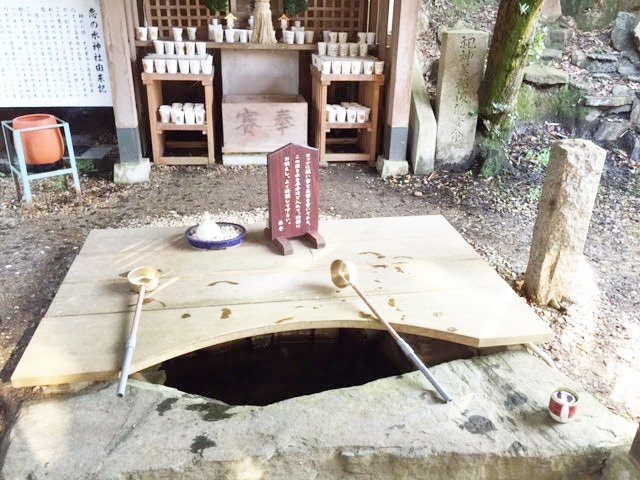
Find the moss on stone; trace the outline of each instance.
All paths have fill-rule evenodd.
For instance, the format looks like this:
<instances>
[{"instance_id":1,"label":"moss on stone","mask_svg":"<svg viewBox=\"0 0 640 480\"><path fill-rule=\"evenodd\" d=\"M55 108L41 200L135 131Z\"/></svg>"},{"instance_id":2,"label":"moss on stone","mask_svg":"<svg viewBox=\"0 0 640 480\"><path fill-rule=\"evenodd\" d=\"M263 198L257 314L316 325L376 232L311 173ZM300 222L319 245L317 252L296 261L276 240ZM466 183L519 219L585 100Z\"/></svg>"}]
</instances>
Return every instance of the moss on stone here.
<instances>
[{"instance_id":1,"label":"moss on stone","mask_svg":"<svg viewBox=\"0 0 640 480\"><path fill-rule=\"evenodd\" d=\"M232 407L223 403L213 402L198 403L186 406L186 410L201 412L203 421L213 422L229 418L234 415L226 412L232 408Z\"/></svg>"}]
</instances>

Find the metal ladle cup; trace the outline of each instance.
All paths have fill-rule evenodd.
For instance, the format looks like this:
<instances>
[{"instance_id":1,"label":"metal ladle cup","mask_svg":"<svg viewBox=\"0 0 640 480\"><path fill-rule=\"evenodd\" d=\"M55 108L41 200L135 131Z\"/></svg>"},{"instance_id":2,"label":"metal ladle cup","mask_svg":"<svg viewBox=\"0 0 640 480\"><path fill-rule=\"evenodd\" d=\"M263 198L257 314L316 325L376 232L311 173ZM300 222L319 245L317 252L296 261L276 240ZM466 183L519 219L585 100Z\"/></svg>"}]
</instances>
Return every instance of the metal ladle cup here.
<instances>
[{"instance_id":1,"label":"metal ladle cup","mask_svg":"<svg viewBox=\"0 0 640 480\"><path fill-rule=\"evenodd\" d=\"M159 270L148 266L140 266L130 271L126 278L138 293L138 297L132 326L129 337L125 346L125 352L119 381L117 389L117 396L124 397L131 364L136 344L137 335L137 331L141 315L142 307L146 292L155 290L158 286L160 274Z\"/></svg>"},{"instance_id":2,"label":"metal ladle cup","mask_svg":"<svg viewBox=\"0 0 640 480\"><path fill-rule=\"evenodd\" d=\"M377 318L385 327L394 339L407 358L417 367L446 402L452 401L452 399L443 388L416 354L410 345L403 339L399 335L391 325L385 320L354 283L357 278L357 268L351 261L334 260L330 266L331 278L334 285L341 289L350 285L370 309Z\"/></svg>"}]
</instances>

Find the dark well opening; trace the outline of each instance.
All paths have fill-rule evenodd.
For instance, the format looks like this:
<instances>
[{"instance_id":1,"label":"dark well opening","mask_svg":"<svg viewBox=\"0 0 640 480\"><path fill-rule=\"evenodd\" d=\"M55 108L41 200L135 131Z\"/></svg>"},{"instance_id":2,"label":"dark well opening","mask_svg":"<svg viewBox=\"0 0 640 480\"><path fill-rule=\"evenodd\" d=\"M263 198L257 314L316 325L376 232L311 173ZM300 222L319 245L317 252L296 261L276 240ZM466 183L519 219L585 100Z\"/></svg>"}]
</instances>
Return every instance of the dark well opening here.
<instances>
[{"instance_id":1,"label":"dark well opening","mask_svg":"<svg viewBox=\"0 0 640 480\"><path fill-rule=\"evenodd\" d=\"M207 348L166 361L159 367L166 372L166 385L190 393L217 399L232 405L265 405L286 399L338 388L361 385L374 380L416 370L404 356L388 333L383 331L352 329L321 329L287 332L258 336ZM461 358L469 358L477 353L475 349L458 344L411 335L403 335L427 366Z\"/></svg>"}]
</instances>

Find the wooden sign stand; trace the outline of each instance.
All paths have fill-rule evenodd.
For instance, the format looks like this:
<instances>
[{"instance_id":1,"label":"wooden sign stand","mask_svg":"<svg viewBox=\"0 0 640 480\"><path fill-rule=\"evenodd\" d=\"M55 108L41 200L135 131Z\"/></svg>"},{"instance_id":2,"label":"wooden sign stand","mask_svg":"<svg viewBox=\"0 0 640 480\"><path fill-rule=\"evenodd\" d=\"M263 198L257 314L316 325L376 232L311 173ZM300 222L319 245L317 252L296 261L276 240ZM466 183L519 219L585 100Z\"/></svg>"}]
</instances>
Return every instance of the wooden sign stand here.
<instances>
[{"instance_id":1,"label":"wooden sign stand","mask_svg":"<svg viewBox=\"0 0 640 480\"><path fill-rule=\"evenodd\" d=\"M319 207L319 153L317 149L292 144L288 144L267 156L268 201L269 205L269 226L265 230L265 234L274 244L281 255L289 255L293 253L293 248L289 239L300 237L308 242L315 249L323 248L325 244L324 238L318 233Z\"/></svg>"}]
</instances>

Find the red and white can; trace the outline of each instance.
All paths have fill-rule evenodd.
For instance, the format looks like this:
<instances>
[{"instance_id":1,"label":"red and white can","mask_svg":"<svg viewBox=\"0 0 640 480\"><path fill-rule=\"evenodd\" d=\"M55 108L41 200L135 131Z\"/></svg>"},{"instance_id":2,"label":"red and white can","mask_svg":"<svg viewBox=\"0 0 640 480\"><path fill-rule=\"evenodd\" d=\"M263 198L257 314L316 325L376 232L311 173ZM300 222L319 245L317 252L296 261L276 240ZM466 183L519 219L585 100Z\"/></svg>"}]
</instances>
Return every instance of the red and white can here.
<instances>
[{"instance_id":1,"label":"red and white can","mask_svg":"<svg viewBox=\"0 0 640 480\"><path fill-rule=\"evenodd\" d=\"M578 409L579 397L577 393L569 388L562 387L557 389L551 394L548 409L551 417L558 422L565 423L572 421L576 417Z\"/></svg>"}]
</instances>

